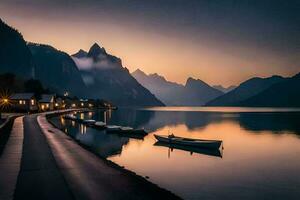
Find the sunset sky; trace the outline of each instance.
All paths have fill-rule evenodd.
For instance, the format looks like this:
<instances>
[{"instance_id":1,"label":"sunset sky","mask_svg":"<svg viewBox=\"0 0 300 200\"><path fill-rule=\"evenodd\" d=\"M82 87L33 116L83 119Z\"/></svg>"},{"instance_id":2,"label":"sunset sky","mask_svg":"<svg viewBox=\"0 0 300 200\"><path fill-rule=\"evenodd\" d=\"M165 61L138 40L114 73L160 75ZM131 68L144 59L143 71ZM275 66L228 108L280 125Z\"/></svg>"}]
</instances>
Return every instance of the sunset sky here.
<instances>
[{"instance_id":1,"label":"sunset sky","mask_svg":"<svg viewBox=\"0 0 300 200\"><path fill-rule=\"evenodd\" d=\"M91 45L95 42L106 48L108 52L121 58L125 67L132 71L139 68L147 73L158 73L164 76L169 80L182 83L190 76L201 79L210 84L221 84L225 86L237 84L253 76L267 76L275 74L290 76L300 71L300 1L295 0L285 1L262 1L232 1L170 0L32 0L0 0L0 16L5 22L19 30L27 41L49 44L70 54L74 53L80 49L88 50Z\"/></svg>"}]
</instances>

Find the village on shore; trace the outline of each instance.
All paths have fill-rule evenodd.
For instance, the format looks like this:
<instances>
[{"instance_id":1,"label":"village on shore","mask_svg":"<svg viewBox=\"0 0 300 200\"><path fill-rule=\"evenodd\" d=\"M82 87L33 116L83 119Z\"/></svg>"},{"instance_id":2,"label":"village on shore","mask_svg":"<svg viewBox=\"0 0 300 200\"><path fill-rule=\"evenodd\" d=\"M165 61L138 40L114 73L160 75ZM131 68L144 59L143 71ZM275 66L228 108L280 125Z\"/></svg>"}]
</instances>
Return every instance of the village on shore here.
<instances>
[{"instance_id":1,"label":"village on shore","mask_svg":"<svg viewBox=\"0 0 300 200\"><path fill-rule=\"evenodd\" d=\"M0 97L0 106L1 104L0 110L4 112L21 113L34 113L50 111L56 110L71 109L85 108L92 109L116 109L116 107L110 102L104 100L96 99L86 99L74 97L70 97L66 91L64 95L50 94L45 94L37 95L33 93L15 93L7 97Z\"/></svg>"}]
</instances>

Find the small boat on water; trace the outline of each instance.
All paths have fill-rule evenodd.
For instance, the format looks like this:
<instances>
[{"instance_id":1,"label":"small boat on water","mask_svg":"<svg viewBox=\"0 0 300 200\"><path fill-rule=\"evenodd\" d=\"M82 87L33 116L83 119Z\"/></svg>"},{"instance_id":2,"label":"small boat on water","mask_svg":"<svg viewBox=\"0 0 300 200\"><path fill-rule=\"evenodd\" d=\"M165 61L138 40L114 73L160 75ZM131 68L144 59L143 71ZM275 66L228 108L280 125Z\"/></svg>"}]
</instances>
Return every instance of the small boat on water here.
<instances>
[{"instance_id":1,"label":"small boat on water","mask_svg":"<svg viewBox=\"0 0 300 200\"><path fill-rule=\"evenodd\" d=\"M106 123L101 121L98 121L96 122L92 125L96 128L101 129L105 129L106 127Z\"/></svg>"},{"instance_id":2,"label":"small boat on water","mask_svg":"<svg viewBox=\"0 0 300 200\"><path fill-rule=\"evenodd\" d=\"M179 137L172 135L166 136L158 135L154 134L154 136L158 141L167 143L171 144L175 144L180 145L197 147L202 148L219 149L222 143L222 141L218 140L211 140L195 139Z\"/></svg>"},{"instance_id":3,"label":"small boat on water","mask_svg":"<svg viewBox=\"0 0 300 200\"><path fill-rule=\"evenodd\" d=\"M120 130L121 126L111 125L107 125L106 127L106 131L109 132L116 132L121 130L121 128Z\"/></svg>"},{"instance_id":4,"label":"small boat on water","mask_svg":"<svg viewBox=\"0 0 300 200\"><path fill-rule=\"evenodd\" d=\"M147 135L147 131L146 133L145 129L135 129L131 127L121 127L120 130L121 133L134 134Z\"/></svg>"},{"instance_id":5,"label":"small boat on water","mask_svg":"<svg viewBox=\"0 0 300 200\"><path fill-rule=\"evenodd\" d=\"M158 141L153 145L156 146L165 147L171 149L172 152L174 148L175 149L190 152L191 155L195 153L197 154L201 154L209 156L220 157L221 159L223 155L223 151L218 149L205 148L201 148L192 146L182 145L174 144L163 142Z\"/></svg>"},{"instance_id":6,"label":"small boat on water","mask_svg":"<svg viewBox=\"0 0 300 200\"><path fill-rule=\"evenodd\" d=\"M93 125L97 122L95 120L89 119L87 120L83 120L82 123L88 125Z\"/></svg>"},{"instance_id":7,"label":"small boat on water","mask_svg":"<svg viewBox=\"0 0 300 200\"><path fill-rule=\"evenodd\" d=\"M136 137L143 138L146 134L147 136L147 132L143 129L135 129L131 127L127 127L111 125L110 127L109 125L107 126L106 127L107 132L112 133L121 134L119 135L125 136Z\"/></svg>"}]
</instances>

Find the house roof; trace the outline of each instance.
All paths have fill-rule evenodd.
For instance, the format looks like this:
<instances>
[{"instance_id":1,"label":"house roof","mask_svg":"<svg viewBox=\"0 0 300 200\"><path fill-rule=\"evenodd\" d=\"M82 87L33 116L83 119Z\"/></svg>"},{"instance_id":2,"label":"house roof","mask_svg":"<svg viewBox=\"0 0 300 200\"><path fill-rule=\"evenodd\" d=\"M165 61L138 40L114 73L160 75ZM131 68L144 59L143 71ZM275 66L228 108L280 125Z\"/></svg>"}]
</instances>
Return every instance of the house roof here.
<instances>
[{"instance_id":1,"label":"house roof","mask_svg":"<svg viewBox=\"0 0 300 200\"><path fill-rule=\"evenodd\" d=\"M34 97L34 93L16 93L12 95L11 94L10 99L15 100L29 100Z\"/></svg>"},{"instance_id":2,"label":"house roof","mask_svg":"<svg viewBox=\"0 0 300 200\"><path fill-rule=\"evenodd\" d=\"M42 95L41 98L42 99L38 101L41 103L51 103L51 101L54 97L54 95Z\"/></svg>"}]
</instances>

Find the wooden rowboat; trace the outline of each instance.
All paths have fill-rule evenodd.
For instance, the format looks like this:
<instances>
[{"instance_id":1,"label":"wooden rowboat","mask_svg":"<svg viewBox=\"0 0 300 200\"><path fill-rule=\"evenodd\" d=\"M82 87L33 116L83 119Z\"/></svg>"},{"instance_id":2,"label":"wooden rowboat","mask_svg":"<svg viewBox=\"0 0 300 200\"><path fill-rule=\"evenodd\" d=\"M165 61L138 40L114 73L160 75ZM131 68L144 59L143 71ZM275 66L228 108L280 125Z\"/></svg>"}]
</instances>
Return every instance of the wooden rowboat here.
<instances>
[{"instance_id":1,"label":"wooden rowboat","mask_svg":"<svg viewBox=\"0 0 300 200\"><path fill-rule=\"evenodd\" d=\"M197 147L202 148L219 149L222 143L222 141L218 140L211 140L195 139L179 137L172 135L167 136L159 135L154 134L154 136L158 141L167 143L172 144L176 144L180 145Z\"/></svg>"},{"instance_id":2,"label":"wooden rowboat","mask_svg":"<svg viewBox=\"0 0 300 200\"><path fill-rule=\"evenodd\" d=\"M223 151L219 149L203 148L196 147L183 145L173 144L164 142L160 142L158 141L153 145L155 146L166 147L172 150L171 151L172 153L173 149L176 149L189 152L193 155L193 153L201 154L211 156L218 157L222 158L223 154Z\"/></svg>"}]
</instances>

